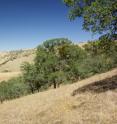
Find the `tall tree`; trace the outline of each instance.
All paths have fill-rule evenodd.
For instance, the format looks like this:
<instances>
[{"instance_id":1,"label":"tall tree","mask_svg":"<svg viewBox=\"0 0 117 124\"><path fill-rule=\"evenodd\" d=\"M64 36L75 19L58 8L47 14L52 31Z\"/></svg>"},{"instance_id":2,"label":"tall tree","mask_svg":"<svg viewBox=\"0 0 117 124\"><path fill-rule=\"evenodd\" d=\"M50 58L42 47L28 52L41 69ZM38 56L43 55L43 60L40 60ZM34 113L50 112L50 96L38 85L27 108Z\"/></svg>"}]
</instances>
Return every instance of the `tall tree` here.
<instances>
[{"instance_id":1,"label":"tall tree","mask_svg":"<svg viewBox=\"0 0 117 124\"><path fill-rule=\"evenodd\" d=\"M83 19L83 29L87 30L88 31L92 31L94 33L101 33L105 32L110 34L114 36L116 36L112 34L117 34L117 0L64 0L65 4L70 8L70 11L69 16L71 20L77 19L75 18L78 17L82 17Z\"/></svg>"}]
</instances>

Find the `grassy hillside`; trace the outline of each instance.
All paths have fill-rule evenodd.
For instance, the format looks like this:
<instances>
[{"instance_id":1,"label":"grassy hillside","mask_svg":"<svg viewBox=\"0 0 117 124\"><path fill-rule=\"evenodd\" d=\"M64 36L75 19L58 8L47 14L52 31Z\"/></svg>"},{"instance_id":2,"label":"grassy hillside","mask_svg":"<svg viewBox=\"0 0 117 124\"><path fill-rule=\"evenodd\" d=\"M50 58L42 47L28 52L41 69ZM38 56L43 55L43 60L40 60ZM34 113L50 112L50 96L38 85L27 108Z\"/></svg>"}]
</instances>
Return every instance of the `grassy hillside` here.
<instances>
[{"instance_id":1,"label":"grassy hillside","mask_svg":"<svg viewBox=\"0 0 117 124\"><path fill-rule=\"evenodd\" d=\"M63 86L57 89L51 89L48 91L43 92L32 95L27 96L19 99L6 102L2 104L0 104L0 123L3 124L98 124L96 123L105 124L116 124L117 122L117 99L115 99L117 96L117 69L115 69L111 71L106 73L96 75L87 79L80 81L70 85ZM89 87L89 85L93 87L94 90L95 88L99 91L100 91L101 88L101 92L93 92L92 91ZM76 92L76 91L80 90L85 87L85 92L79 92L81 93ZM114 85L114 88L110 88L109 84ZM106 80L107 84L104 83ZM105 89L104 87L106 87L106 91ZM98 82L101 81L101 83Z\"/></svg>"},{"instance_id":2,"label":"grassy hillside","mask_svg":"<svg viewBox=\"0 0 117 124\"><path fill-rule=\"evenodd\" d=\"M7 72L5 73L0 73L0 83L2 81L6 81L12 78L12 77L16 77L20 75L22 73L20 72Z\"/></svg>"},{"instance_id":3,"label":"grassy hillside","mask_svg":"<svg viewBox=\"0 0 117 124\"><path fill-rule=\"evenodd\" d=\"M21 73L20 71L20 67L23 62L27 62L32 63L34 58L35 58L35 49L29 49L27 50L20 50L5 52L0 52L0 82L6 80L4 81L11 79L12 77L16 77Z\"/></svg>"},{"instance_id":4,"label":"grassy hillside","mask_svg":"<svg viewBox=\"0 0 117 124\"><path fill-rule=\"evenodd\" d=\"M98 124L96 123L105 124L117 124L117 117L117 99L115 99L117 96L117 67L117 62L116 45L111 47L107 44L111 42L106 42L106 44L98 41L89 43L85 45L84 49L73 44L66 44L59 46L62 40L55 40L50 40L43 43L42 46L38 46L36 54L35 62L33 64L33 60L35 55L35 50L19 51L15 51L1 54L1 60L0 68L1 70L0 77L0 81L9 79L20 74L20 66L24 61L29 62L24 64L22 69L23 75L19 77L6 81L3 81L0 85L1 96L0 97L1 102L0 107L0 123L5 124ZM64 84L68 84L77 81L76 83L64 86ZM113 69L111 68L116 68L111 71L107 72L106 71ZM60 87L57 89L52 89L52 85L55 88ZM32 93L36 93L32 95L27 95ZM103 72L107 73L98 74ZM102 47L106 45L108 47ZM96 75L92 77L92 75ZM44 90L44 92L40 92ZM10 100L15 99L17 100Z\"/></svg>"},{"instance_id":5,"label":"grassy hillside","mask_svg":"<svg viewBox=\"0 0 117 124\"><path fill-rule=\"evenodd\" d=\"M30 49L28 50L20 50L5 52L0 52L0 72L16 72L20 71L20 67L23 62L33 62L33 60L35 56L35 49Z\"/></svg>"}]
</instances>

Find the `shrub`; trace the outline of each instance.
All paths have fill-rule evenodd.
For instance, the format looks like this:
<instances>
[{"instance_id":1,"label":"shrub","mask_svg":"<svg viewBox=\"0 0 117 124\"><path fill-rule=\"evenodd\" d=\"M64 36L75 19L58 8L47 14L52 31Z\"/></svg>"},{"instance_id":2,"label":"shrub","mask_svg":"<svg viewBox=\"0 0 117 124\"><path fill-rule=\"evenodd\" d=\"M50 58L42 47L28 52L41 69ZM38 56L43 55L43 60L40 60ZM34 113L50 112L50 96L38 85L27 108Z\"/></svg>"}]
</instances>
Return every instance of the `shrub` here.
<instances>
[{"instance_id":1,"label":"shrub","mask_svg":"<svg viewBox=\"0 0 117 124\"><path fill-rule=\"evenodd\" d=\"M7 100L17 98L19 97L27 94L31 92L29 92L29 87L26 85L24 83L21 77L17 77L19 78L13 78L8 81L4 81L0 83L0 97L5 100Z\"/></svg>"}]
</instances>

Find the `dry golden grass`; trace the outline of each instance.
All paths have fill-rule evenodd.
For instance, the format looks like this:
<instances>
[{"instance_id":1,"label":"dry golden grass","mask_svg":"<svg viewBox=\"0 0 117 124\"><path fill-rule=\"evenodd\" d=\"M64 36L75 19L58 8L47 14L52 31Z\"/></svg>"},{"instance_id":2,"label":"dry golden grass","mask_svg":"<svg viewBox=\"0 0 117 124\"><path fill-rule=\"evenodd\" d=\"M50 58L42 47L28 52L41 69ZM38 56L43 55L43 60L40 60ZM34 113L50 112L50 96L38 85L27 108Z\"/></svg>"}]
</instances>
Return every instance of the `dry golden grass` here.
<instances>
[{"instance_id":1,"label":"dry golden grass","mask_svg":"<svg viewBox=\"0 0 117 124\"><path fill-rule=\"evenodd\" d=\"M87 79L80 81L70 85L63 86L57 89L51 89L47 91L31 95L14 100L5 102L2 104L0 104L0 124L117 124L117 94L116 90L109 90L105 92L97 93L92 93L88 92L77 94L76 96L72 96L73 91L84 86L92 83L96 81L102 80L107 78L111 78L113 76L117 75L117 69L115 69L111 71L106 73L96 75Z\"/></svg>"},{"instance_id":2,"label":"dry golden grass","mask_svg":"<svg viewBox=\"0 0 117 124\"><path fill-rule=\"evenodd\" d=\"M19 51L21 50L17 51L19 50L15 51L3 52L0 52L0 82L5 80L5 81L10 79L11 78L18 76L20 73L21 75L20 68L22 63L24 62L28 62L32 63L34 59L35 55L35 50L37 49L27 49L29 50L25 50Z\"/></svg>"},{"instance_id":3,"label":"dry golden grass","mask_svg":"<svg viewBox=\"0 0 117 124\"><path fill-rule=\"evenodd\" d=\"M28 62L32 63L35 56L36 55L32 53L34 52L29 50L27 51L23 51L23 53L19 53L16 57L15 59L9 61L4 64L1 64L2 63L3 63L8 59L14 55L14 54L12 55L11 53L7 52L1 52L0 54L0 82L5 80L5 81L10 79L10 78L18 76L21 72L20 73L21 64L24 62Z\"/></svg>"},{"instance_id":4,"label":"dry golden grass","mask_svg":"<svg viewBox=\"0 0 117 124\"><path fill-rule=\"evenodd\" d=\"M15 72L20 71L20 67L23 62L28 62L32 63L35 56L35 50L37 49L28 49L30 50L15 51L11 52L13 51L5 52L0 52L0 72L7 72L5 71L10 72Z\"/></svg>"},{"instance_id":5,"label":"dry golden grass","mask_svg":"<svg viewBox=\"0 0 117 124\"><path fill-rule=\"evenodd\" d=\"M22 73L20 72L8 72L4 73L0 73L0 83L2 81L6 81L14 77L16 77L20 75Z\"/></svg>"},{"instance_id":6,"label":"dry golden grass","mask_svg":"<svg viewBox=\"0 0 117 124\"><path fill-rule=\"evenodd\" d=\"M35 55L31 55L27 57L23 57L15 59L12 61L10 61L0 67L0 72L5 72L3 71L8 70L10 72L15 72L20 71L21 64L24 62L33 62L34 56Z\"/></svg>"}]
</instances>

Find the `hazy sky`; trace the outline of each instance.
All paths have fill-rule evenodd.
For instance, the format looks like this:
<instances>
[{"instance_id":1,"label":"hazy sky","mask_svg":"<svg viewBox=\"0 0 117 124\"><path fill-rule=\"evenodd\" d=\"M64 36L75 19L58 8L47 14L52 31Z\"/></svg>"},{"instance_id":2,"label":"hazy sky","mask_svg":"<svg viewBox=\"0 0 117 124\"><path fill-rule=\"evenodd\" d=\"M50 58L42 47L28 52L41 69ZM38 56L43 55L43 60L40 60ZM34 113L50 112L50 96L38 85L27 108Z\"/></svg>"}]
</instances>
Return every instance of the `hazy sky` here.
<instances>
[{"instance_id":1,"label":"hazy sky","mask_svg":"<svg viewBox=\"0 0 117 124\"><path fill-rule=\"evenodd\" d=\"M85 41L95 39L99 37L97 36L92 36L92 34L84 31L82 29L82 19L76 20L71 22L68 18L68 9L62 2L62 0L0 0L0 50L12 50L24 48L31 48L35 47L42 42L48 39L63 37L68 38L73 41L76 42Z\"/></svg>"}]
</instances>

